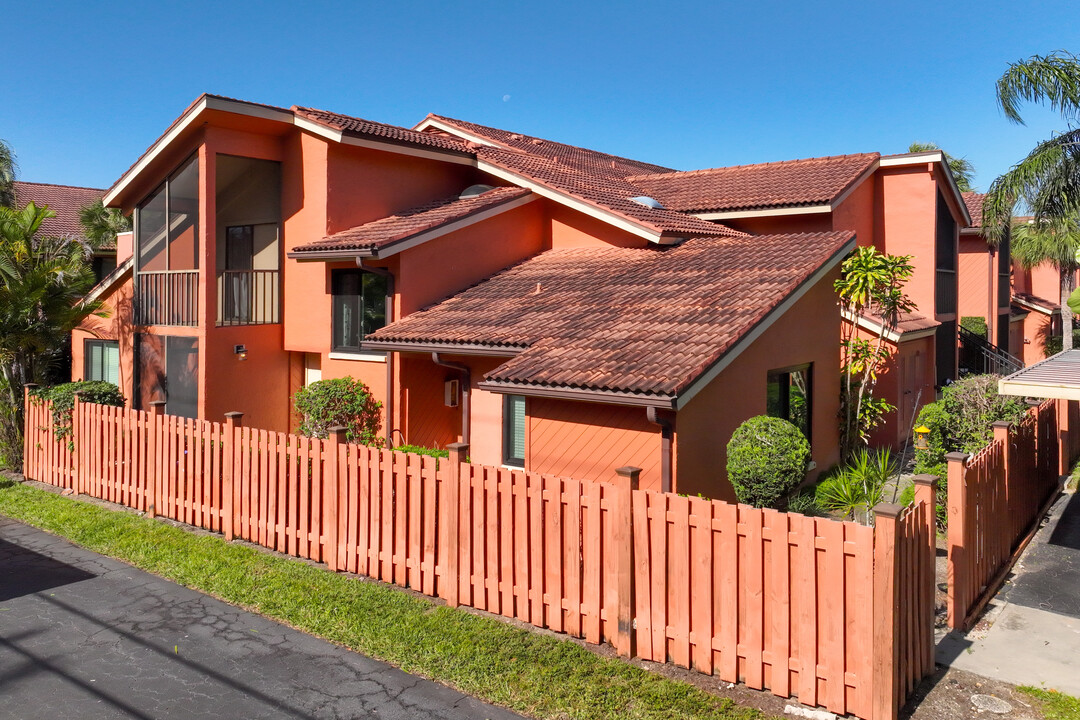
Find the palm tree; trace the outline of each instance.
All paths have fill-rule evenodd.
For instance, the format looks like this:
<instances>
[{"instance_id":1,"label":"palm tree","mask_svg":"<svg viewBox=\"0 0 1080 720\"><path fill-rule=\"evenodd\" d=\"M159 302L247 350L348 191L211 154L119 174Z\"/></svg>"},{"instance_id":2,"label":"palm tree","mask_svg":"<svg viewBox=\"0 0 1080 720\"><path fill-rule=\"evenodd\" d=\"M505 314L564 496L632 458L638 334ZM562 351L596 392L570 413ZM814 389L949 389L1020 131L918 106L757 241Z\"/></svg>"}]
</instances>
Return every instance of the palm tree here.
<instances>
[{"instance_id":1,"label":"palm tree","mask_svg":"<svg viewBox=\"0 0 1080 720\"><path fill-rule=\"evenodd\" d=\"M86 237L93 248L109 247L115 244L117 234L131 230L131 221L120 210L113 208L105 208L101 199L81 208L79 212L79 219Z\"/></svg>"},{"instance_id":2,"label":"palm tree","mask_svg":"<svg viewBox=\"0 0 1080 720\"><path fill-rule=\"evenodd\" d=\"M94 284L89 245L69 238L43 236L40 232L42 221L56 215L47 208L30 203L20 211L0 206L0 391L4 396L0 418L0 451L9 467L21 466L23 398L25 384L40 380L74 327L90 314L101 314L100 303L86 301L84 297Z\"/></svg>"},{"instance_id":3,"label":"palm tree","mask_svg":"<svg viewBox=\"0 0 1080 720\"><path fill-rule=\"evenodd\" d=\"M956 182L958 189L962 192L974 192L973 182L975 171L974 166L965 158L958 158L942 151ZM939 146L934 143L913 142L907 150L912 153L940 150Z\"/></svg>"},{"instance_id":4,"label":"palm tree","mask_svg":"<svg viewBox=\"0 0 1080 720\"><path fill-rule=\"evenodd\" d=\"M0 206L7 207L14 207L15 203L14 190L14 183L17 167L16 157L10 146L4 141L0 139Z\"/></svg>"},{"instance_id":5,"label":"palm tree","mask_svg":"<svg viewBox=\"0 0 1080 720\"><path fill-rule=\"evenodd\" d=\"M1074 276L1077 265L1074 254L1077 220L1080 216L1080 129L1071 126L1080 116L1080 58L1060 50L1045 56L1036 56L1011 64L997 83L998 104L1013 123L1024 124L1018 108L1023 101L1045 103L1062 115L1070 125L1069 129L1041 142L1024 158L992 183L984 201L983 219L987 235L992 241L1000 241L1009 229L1013 212L1021 200L1035 216L1032 224L1016 227L1029 248L1021 256L1017 252L1017 242L1013 243L1013 255L1023 264L1038 264L1036 252L1042 252L1041 261L1049 261L1059 268L1063 325L1063 349L1072 349L1072 314L1066 309L1068 297L1075 284Z\"/></svg>"},{"instance_id":6,"label":"palm tree","mask_svg":"<svg viewBox=\"0 0 1080 720\"><path fill-rule=\"evenodd\" d=\"M1073 318L1068 305L1071 296L1076 289L1076 274L1080 267L1077 257L1080 250L1080 226L1073 217L1062 220L1042 220L1035 218L1027 222L1014 225L1011 234L1012 259L1027 270L1045 262L1052 264L1059 271L1059 285L1062 314L1063 349L1071 349Z\"/></svg>"}]
</instances>

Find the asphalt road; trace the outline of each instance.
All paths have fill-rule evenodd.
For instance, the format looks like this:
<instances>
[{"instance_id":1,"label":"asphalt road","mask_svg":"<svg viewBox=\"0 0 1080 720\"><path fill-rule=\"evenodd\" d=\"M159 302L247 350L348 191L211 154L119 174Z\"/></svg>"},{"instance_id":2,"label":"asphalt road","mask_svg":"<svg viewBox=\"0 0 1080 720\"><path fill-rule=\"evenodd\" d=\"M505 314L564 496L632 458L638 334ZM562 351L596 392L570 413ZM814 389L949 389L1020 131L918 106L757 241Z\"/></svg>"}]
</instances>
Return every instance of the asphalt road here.
<instances>
[{"instance_id":1,"label":"asphalt road","mask_svg":"<svg viewBox=\"0 0 1080 720\"><path fill-rule=\"evenodd\" d=\"M229 605L0 516L0 719L186 718L313 718L508 719L520 716Z\"/></svg>"}]
</instances>

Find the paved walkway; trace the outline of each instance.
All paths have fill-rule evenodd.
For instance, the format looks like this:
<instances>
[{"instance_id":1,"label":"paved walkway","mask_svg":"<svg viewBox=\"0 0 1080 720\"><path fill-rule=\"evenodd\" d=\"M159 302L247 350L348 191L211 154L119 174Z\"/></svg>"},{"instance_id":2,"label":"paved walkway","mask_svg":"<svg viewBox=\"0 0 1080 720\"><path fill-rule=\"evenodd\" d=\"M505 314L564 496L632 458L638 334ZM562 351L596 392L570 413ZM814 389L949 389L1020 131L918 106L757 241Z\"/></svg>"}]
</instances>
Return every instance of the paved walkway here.
<instances>
[{"instance_id":1,"label":"paved walkway","mask_svg":"<svg viewBox=\"0 0 1080 720\"><path fill-rule=\"evenodd\" d=\"M992 601L984 619L967 635L949 634L938 646L937 659L939 663L987 677L1012 683L1043 686L1080 697L1080 494L1067 494L1057 500L1048 519L1021 557L1010 578Z\"/></svg>"},{"instance_id":2,"label":"paved walkway","mask_svg":"<svg viewBox=\"0 0 1080 720\"><path fill-rule=\"evenodd\" d=\"M24 719L91 718L425 718L509 720L518 716L404 672L83 549L25 525L0 517L0 718Z\"/></svg>"}]
</instances>

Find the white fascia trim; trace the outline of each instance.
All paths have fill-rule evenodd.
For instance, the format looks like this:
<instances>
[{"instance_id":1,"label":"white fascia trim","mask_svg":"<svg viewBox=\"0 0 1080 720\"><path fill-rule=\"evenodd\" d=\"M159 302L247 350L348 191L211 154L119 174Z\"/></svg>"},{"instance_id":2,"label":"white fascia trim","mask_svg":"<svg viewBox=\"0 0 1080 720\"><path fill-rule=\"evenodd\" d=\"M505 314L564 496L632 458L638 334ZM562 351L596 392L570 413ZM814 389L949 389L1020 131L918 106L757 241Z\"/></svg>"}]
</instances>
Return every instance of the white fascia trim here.
<instances>
[{"instance_id":1,"label":"white fascia trim","mask_svg":"<svg viewBox=\"0 0 1080 720\"><path fill-rule=\"evenodd\" d=\"M200 102L190 109L176 125L158 140L142 158L130 169L125 173L111 190L106 193L102 200L104 206L109 207L136 176L158 157L164 148L174 140L190 126L196 117L208 107L209 98L203 98Z\"/></svg>"},{"instance_id":2,"label":"white fascia trim","mask_svg":"<svg viewBox=\"0 0 1080 720\"><path fill-rule=\"evenodd\" d=\"M971 226L972 219L946 160L943 151L936 150L917 153L911 153L898 156L881 158L880 167L901 167L928 163L937 164L944 169L944 174L953 196L960 210L966 226Z\"/></svg>"},{"instance_id":3,"label":"white fascia trim","mask_svg":"<svg viewBox=\"0 0 1080 720\"><path fill-rule=\"evenodd\" d=\"M891 156L887 156L880 158L879 162L881 167L895 167L910 166L929 163L944 162L944 153L940 150L933 150L914 153L909 153Z\"/></svg>"},{"instance_id":4,"label":"white fascia trim","mask_svg":"<svg viewBox=\"0 0 1080 720\"><path fill-rule=\"evenodd\" d=\"M160 155L163 150L192 125L195 119L205 110L217 110L292 124L293 118L292 113L238 101L208 96L191 108L166 134L162 136L136 164L122 176L113 189L104 196L103 201L104 206L110 206L121 192L130 184L132 180Z\"/></svg>"},{"instance_id":5,"label":"white fascia trim","mask_svg":"<svg viewBox=\"0 0 1080 720\"><path fill-rule=\"evenodd\" d=\"M487 146L496 147L501 147L490 140L481 137L464 131L454 126L449 125L433 119L427 118L414 127L413 130L421 132L431 127L454 135L468 141Z\"/></svg>"},{"instance_id":6,"label":"white fascia trim","mask_svg":"<svg viewBox=\"0 0 1080 720\"><path fill-rule=\"evenodd\" d=\"M1021 298L1014 296L1011 301L1024 308L1045 315L1050 316L1060 312L1060 308L1051 310L1027 301Z\"/></svg>"},{"instance_id":7,"label":"white fascia trim","mask_svg":"<svg viewBox=\"0 0 1080 720\"><path fill-rule=\"evenodd\" d=\"M678 411L687 405L696 395L710 383L744 351L808 292L814 287L844 259L856 247L856 241L853 239L848 242L805 281L747 334L742 337L725 355L696 380L677 398L674 409Z\"/></svg>"},{"instance_id":8,"label":"white fascia trim","mask_svg":"<svg viewBox=\"0 0 1080 720\"><path fill-rule=\"evenodd\" d=\"M475 161L471 156L459 155L450 151L428 150L395 143L359 138L302 117L294 116L292 122L296 127L337 143L411 156L471 166L475 166Z\"/></svg>"},{"instance_id":9,"label":"white fascia trim","mask_svg":"<svg viewBox=\"0 0 1080 720\"><path fill-rule=\"evenodd\" d=\"M815 214L827 213L832 212L834 206L830 204L808 206L775 208L759 210L740 210L702 213L694 214L694 217L705 220L716 220L746 218Z\"/></svg>"},{"instance_id":10,"label":"white fascia trim","mask_svg":"<svg viewBox=\"0 0 1080 720\"><path fill-rule=\"evenodd\" d=\"M386 353L366 352L355 353L331 351L328 355L328 359L332 360L359 361L385 363L387 359Z\"/></svg>"},{"instance_id":11,"label":"white fascia trim","mask_svg":"<svg viewBox=\"0 0 1080 720\"><path fill-rule=\"evenodd\" d=\"M569 195L554 190L525 177L509 171L478 158L476 162L477 169L514 184L531 190L536 194L547 198L655 243L660 244L671 244L678 241L662 238L660 233L633 223L619 216L577 199Z\"/></svg>"},{"instance_id":12,"label":"white fascia trim","mask_svg":"<svg viewBox=\"0 0 1080 720\"><path fill-rule=\"evenodd\" d=\"M850 311L842 310L841 313L843 319L849 323L854 320L857 326L874 334L881 336L884 329L882 325L864 316L854 317ZM901 338L901 333L891 330L886 330L884 334L885 339L894 343L898 343Z\"/></svg>"},{"instance_id":13,"label":"white fascia trim","mask_svg":"<svg viewBox=\"0 0 1080 720\"><path fill-rule=\"evenodd\" d=\"M998 393L1004 395L1013 395L1025 397L1036 397L1046 399L1080 400L1080 385L1030 383L1015 380L1001 379L998 385Z\"/></svg>"},{"instance_id":14,"label":"white fascia trim","mask_svg":"<svg viewBox=\"0 0 1080 720\"><path fill-rule=\"evenodd\" d=\"M537 199L536 194L529 194L462 218L447 224L388 245L383 248L375 248L372 256L380 259L392 256L421 244L472 225L486 220L507 211L529 204Z\"/></svg>"}]
</instances>

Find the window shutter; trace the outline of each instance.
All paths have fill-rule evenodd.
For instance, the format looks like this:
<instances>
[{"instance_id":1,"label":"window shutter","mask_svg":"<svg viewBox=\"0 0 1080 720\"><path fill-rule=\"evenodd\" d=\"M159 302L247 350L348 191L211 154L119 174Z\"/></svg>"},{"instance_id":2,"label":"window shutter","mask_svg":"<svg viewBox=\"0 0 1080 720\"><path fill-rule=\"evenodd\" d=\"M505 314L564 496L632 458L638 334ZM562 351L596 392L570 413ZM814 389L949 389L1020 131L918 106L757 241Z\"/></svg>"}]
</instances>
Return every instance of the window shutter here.
<instances>
[{"instance_id":1,"label":"window shutter","mask_svg":"<svg viewBox=\"0 0 1080 720\"><path fill-rule=\"evenodd\" d=\"M511 396L510 402L511 406L511 447L513 458L525 459L525 398L522 396Z\"/></svg>"},{"instance_id":2,"label":"window shutter","mask_svg":"<svg viewBox=\"0 0 1080 720\"><path fill-rule=\"evenodd\" d=\"M118 343L103 343L102 351L104 355L103 364L103 380L114 384L119 385L119 372L120 356Z\"/></svg>"}]
</instances>

